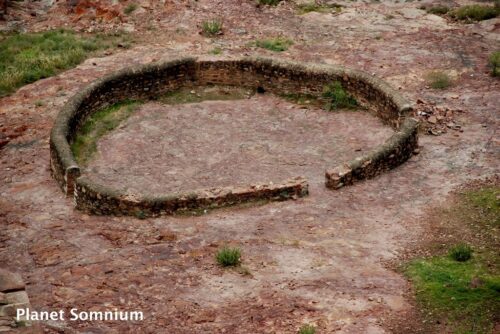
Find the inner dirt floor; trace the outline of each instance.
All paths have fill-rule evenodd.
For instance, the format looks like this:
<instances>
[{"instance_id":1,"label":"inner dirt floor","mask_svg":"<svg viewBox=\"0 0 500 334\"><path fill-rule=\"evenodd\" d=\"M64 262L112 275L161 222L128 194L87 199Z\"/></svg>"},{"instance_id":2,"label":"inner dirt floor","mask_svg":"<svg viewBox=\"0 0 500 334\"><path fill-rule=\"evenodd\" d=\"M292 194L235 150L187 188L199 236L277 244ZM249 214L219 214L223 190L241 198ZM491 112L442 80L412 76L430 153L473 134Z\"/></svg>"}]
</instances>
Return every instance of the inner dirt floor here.
<instances>
[{"instance_id":1,"label":"inner dirt floor","mask_svg":"<svg viewBox=\"0 0 500 334\"><path fill-rule=\"evenodd\" d=\"M401 321L400 334L418 330L405 278L384 265L397 259L407 246L436 231L423 228L419 221L429 208L443 203L450 190L470 180L499 173L500 146L498 141L500 82L488 74L487 58L499 43L499 18L472 24L455 23L417 8L429 2L370 2L336 1L344 6L339 14L314 13L298 16L288 0L275 8L255 6L254 1L168 1L151 11L151 1L138 1L142 7L129 16L127 24L137 30L145 43L98 58L89 59L76 68L22 88L13 95L0 100L0 129L13 137L0 151L0 267L19 272L28 284L26 288L34 310L56 310L60 308L142 310L147 320L136 324L121 322L48 322L42 326L51 333L294 333L305 322L316 324L318 333L387 333L393 330L390 319ZM335 192L319 186L306 198L248 208L216 210L200 217L168 217L140 220L133 217L94 217L74 210L71 198L66 198L50 175L48 138L54 119L68 98L94 79L129 65L185 55L206 55L216 47L222 48L222 56L261 55L320 63L344 65L364 70L386 80L421 110L432 111L435 106L451 113L463 132L451 130L440 136L420 135L420 153L393 171ZM40 29L64 24L92 31L97 20L65 14L64 2L56 2L49 14L21 15L32 22L28 29ZM244 265L252 276L218 268L213 257L217 248L228 242L242 248ZM288 51L275 53L249 46L255 39L283 35L295 41ZM426 88L425 73L439 68L454 78L453 87L438 91ZM213 39L202 37L197 26L204 18L224 17L224 34ZM322 174L322 169L308 168L307 172ZM362 127L354 137L366 138ZM30 2L31 7L49 2Z\"/></svg>"},{"instance_id":2,"label":"inner dirt floor","mask_svg":"<svg viewBox=\"0 0 500 334\"><path fill-rule=\"evenodd\" d=\"M283 100L273 95L258 94L248 99L228 101L206 101L199 103L172 105L151 102L141 105L138 110L115 130L99 140L96 154L85 170L86 175L96 182L132 193L153 194L166 194L176 192L185 192L213 187L240 186L272 182L278 183L297 176L305 176L315 187L324 187L324 171L365 153L384 142L394 131L363 109L331 112L316 108L305 108Z\"/></svg>"}]
</instances>

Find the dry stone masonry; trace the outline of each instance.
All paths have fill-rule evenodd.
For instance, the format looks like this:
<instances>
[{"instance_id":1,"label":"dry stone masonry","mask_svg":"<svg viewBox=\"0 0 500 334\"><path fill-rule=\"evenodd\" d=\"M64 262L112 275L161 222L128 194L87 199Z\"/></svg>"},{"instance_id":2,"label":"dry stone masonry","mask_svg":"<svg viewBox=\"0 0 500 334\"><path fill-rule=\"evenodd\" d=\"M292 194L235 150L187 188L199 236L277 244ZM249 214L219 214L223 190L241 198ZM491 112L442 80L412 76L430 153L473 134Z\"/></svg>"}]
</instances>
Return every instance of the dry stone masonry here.
<instances>
[{"instance_id":1,"label":"dry stone masonry","mask_svg":"<svg viewBox=\"0 0 500 334\"><path fill-rule=\"evenodd\" d=\"M96 81L69 100L57 117L50 138L51 168L53 176L67 195L74 197L77 208L95 214L134 215L139 217L154 216L188 210L208 209L257 200L284 200L308 195L308 185L306 180L300 177L281 182L249 186L245 188L219 188L198 190L185 194L166 194L162 196L153 196L146 194L134 194L91 182L83 175L71 151L70 147L79 129L90 114L126 99L150 99L185 86L206 85L230 85L267 91L276 94L311 94L320 97L324 86L334 81L340 81L344 88L372 113L396 130L393 136L370 153L339 166L334 166L326 172L326 186L333 190L363 179L373 177L404 162L410 157L417 145L418 122L408 116L411 107L402 96L383 82L366 73L341 67L315 65L258 58L242 58L226 60L210 60L191 58L182 58L125 69Z\"/></svg>"},{"instance_id":2,"label":"dry stone masonry","mask_svg":"<svg viewBox=\"0 0 500 334\"><path fill-rule=\"evenodd\" d=\"M17 319L17 309L23 309L30 308L30 304L28 296L25 290L25 284L22 278L19 274L2 269L0 269L0 332L17 333L41 333L39 326L23 318Z\"/></svg>"}]
</instances>

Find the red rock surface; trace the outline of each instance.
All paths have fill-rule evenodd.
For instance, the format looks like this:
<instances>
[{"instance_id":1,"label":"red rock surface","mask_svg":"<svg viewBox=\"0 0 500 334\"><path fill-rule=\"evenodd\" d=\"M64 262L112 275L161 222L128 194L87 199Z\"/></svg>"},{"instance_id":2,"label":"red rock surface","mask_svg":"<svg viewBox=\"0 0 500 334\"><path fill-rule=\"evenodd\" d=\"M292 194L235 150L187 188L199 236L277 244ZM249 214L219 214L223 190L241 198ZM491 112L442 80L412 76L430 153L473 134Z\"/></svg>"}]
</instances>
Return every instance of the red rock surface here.
<instances>
[{"instance_id":1,"label":"red rock surface","mask_svg":"<svg viewBox=\"0 0 500 334\"><path fill-rule=\"evenodd\" d=\"M0 266L21 273L33 306L38 309L78 308L87 310L116 307L125 310L143 310L147 320L138 324L117 322L101 323L71 322L43 325L50 332L54 328L67 328L94 333L120 333L134 331L144 333L176 332L181 333L292 333L304 322L316 323L321 333L383 333L392 330L384 324L388 318L409 319L413 308L405 297L408 284L403 276L387 268L384 263L397 257L406 245L432 232L422 228L417 222L427 209L442 202L450 190L472 179L498 174L499 148L498 138L500 82L488 75L487 58L498 43L499 19L465 25L451 22L417 9L420 3L382 3L340 2L346 6L339 15L312 13L297 17L289 1L274 8L256 7L252 1L221 2L210 0L195 1L146 2L123 22L96 21L93 16L75 21L61 2L34 17L22 5L9 11L9 15L23 19L28 30L38 30L67 24L84 31L122 27L138 31L141 42L133 48L85 62L76 68L25 87L0 101L0 126L7 132L24 125L28 128L2 148L0 156ZM440 108L463 111L453 116L464 132L450 131L439 136L421 136L421 152L399 168L373 179L334 192L318 187L308 198L250 208L219 210L200 217L171 217L142 220L112 217L91 217L74 210L50 176L48 165L48 138L53 119L64 102L89 81L124 66L182 54L205 54L217 46L222 48L223 55L262 54L306 61L344 65L365 70L385 79L412 101L430 101ZM250 269L251 277L220 269L214 262L214 251L228 241L243 249L243 265ZM288 51L276 54L249 46L254 39L282 34L295 42ZM451 71L455 76L454 85L443 92L425 88L424 74L437 69ZM198 23L213 16L224 17L224 35L214 40L199 36ZM43 2L25 4L36 10ZM404 332L419 330L408 325ZM39 99L44 106L34 106Z\"/></svg>"}]
</instances>

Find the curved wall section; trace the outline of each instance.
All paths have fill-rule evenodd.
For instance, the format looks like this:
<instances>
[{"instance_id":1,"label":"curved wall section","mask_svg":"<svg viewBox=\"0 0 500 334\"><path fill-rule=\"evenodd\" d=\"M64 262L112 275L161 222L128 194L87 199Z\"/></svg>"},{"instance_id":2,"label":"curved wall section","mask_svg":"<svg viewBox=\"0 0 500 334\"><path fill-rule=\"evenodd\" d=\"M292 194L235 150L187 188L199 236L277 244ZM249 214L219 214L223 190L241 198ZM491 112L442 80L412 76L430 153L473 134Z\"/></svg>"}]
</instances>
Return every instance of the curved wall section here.
<instances>
[{"instance_id":1,"label":"curved wall section","mask_svg":"<svg viewBox=\"0 0 500 334\"><path fill-rule=\"evenodd\" d=\"M334 81L340 81L345 89L350 93L373 114L397 131L382 145L376 148L369 154L326 171L326 187L336 189L362 179L369 178L395 167L407 160L417 145L418 122L406 116L411 108L401 95L383 82L364 72L333 66L315 65L258 58L244 58L225 60L199 60L195 58L182 58L125 69L95 81L68 101L57 117L50 138L50 153L51 169L53 176L65 193L74 196L77 208L97 214L133 215L139 213L146 215L172 214L179 210L211 208L257 200L280 200L305 196L308 192L307 182L302 177L282 182L249 186L245 188L223 188L193 191L189 194L167 194L155 197L146 195L133 196L103 185L93 184L83 176L70 148L77 132L90 114L125 99L149 99L185 86L215 84L260 88L275 94L304 94L321 95L324 86Z\"/></svg>"}]
</instances>

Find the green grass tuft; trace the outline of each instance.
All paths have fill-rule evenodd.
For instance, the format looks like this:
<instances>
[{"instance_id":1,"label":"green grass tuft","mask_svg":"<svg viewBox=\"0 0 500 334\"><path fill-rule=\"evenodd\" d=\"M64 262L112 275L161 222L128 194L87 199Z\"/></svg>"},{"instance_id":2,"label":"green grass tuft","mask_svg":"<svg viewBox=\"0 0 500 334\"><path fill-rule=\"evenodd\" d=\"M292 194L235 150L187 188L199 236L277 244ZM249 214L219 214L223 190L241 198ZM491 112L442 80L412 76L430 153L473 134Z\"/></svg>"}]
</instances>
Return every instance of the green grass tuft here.
<instances>
[{"instance_id":1,"label":"green grass tuft","mask_svg":"<svg viewBox=\"0 0 500 334\"><path fill-rule=\"evenodd\" d=\"M347 92L344 89L339 81L336 81L324 87L322 96L326 101L325 109L329 110L329 111L341 108L346 108L350 109L354 108L358 106L356 99Z\"/></svg>"},{"instance_id":2,"label":"green grass tuft","mask_svg":"<svg viewBox=\"0 0 500 334\"><path fill-rule=\"evenodd\" d=\"M466 21L480 21L489 19L497 17L500 13L500 9L496 6L488 6L473 4L475 5L469 5L463 6L453 10L448 13L451 17L457 20Z\"/></svg>"},{"instance_id":3,"label":"green grass tuft","mask_svg":"<svg viewBox=\"0 0 500 334\"><path fill-rule=\"evenodd\" d=\"M279 52L286 51L292 44L293 46L293 42L289 39L279 37L277 38L258 40L256 42L256 46L262 48L272 51Z\"/></svg>"},{"instance_id":4,"label":"green grass tuft","mask_svg":"<svg viewBox=\"0 0 500 334\"><path fill-rule=\"evenodd\" d=\"M492 53L489 58L489 65L491 68L491 75L495 77L496 77L500 76L500 51L496 51Z\"/></svg>"},{"instance_id":5,"label":"green grass tuft","mask_svg":"<svg viewBox=\"0 0 500 334\"><path fill-rule=\"evenodd\" d=\"M445 89L451 86L452 82L452 81L449 76L445 72L439 71L434 71L427 74L426 79L429 86L434 89Z\"/></svg>"},{"instance_id":6,"label":"green grass tuft","mask_svg":"<svg viewBox=\"0 0 500 334\"><path fill-rule=\"evenodd\" d=\"M225 267L232 266L240 265L241 251L239 248L234 248L224 247L217 251L216 258L217 262L222 266Z\"/></svg>"},{"instance_id":7,"label":"green grass tuft","mask_svg":"<svg viewBox=\"0 0 500 334\"><path fill-rule=\"evenodd\" d=\"M0 40L0 97L11 93L21 86L45 78L55 75L80 63L89 55L99 50L106 49L120 45L127 41L127 37L123 35L100 34L92 36L82 36L66 30L55 30L41 33L16 34L5 36Z\"/></svg>"},{"instance_id":8,"label":"green grass tuft","mask_svg":"<svg viewBox=\"0 0 500 334\"><path fill-rule=\"evenodd\" d=\"M133 12L138 8L138 5L135 3L131 3L127 5L124 9L124 14L129 15Z\"/></svg>"},{"instance_id":9,"label":"green grass tuft","mask_svg":"<svg viewBox=\"0 0 500 334\"><path fill-rule=\"evenodd\" d=\"M71 148L76 160L80 164L85 165L97 150L97 140L114 129L123 121L129 117L136 109L139 106L140 102L136 101L124 101L99 111L89 116L78 132L75 139L71 145Z\"/></svg>"},{"instance_id":10,"label":"green grass tuft","mask_svg":"<svg viewBox=\"0 0 500 334\"><path fill-rule=\"evenodd\" d=\"M431 14L438 15L443 15L447 14L450 10L450 8L446 6L442 5L437 5L427 8L426 9L427 12Z\"/></svg>"},{"instance_id":11,"label":"green grass tuft","mask_svg":"<svg viewBox=\"0 0 500 334\"><path fill-rule=\"evenodd\" d=\"M463 243L456 245L450 249L449 254L450 257L454 260L460 262L465 262L471 259L473 251L471 247L466 244Z\"/></svg>"},{"instance_id":12,"label":"green grass tuft","mask_svg":"<svg viewBox=\"0 0 500 334\"><path fill-rule=\"evenodd\" d=\"M220 35L222 32L223 24L221 20L217 19L213 19L211 20L203 21L202 24L202 31L205 36L212 36Z\"/></svg>"},{"instance_id":13,"label":"green grass tuft","mask_svg":"<svg viewBox=\"0 0 500 334\"><path fill-rule=\"evenodd\" d=\"M315 326L309 325L310 324L305 324L299 329L298 334L314 334L316 333L316 329Z\"/></svg>"},{"instance_id":14,"label":"green grass tuft","mask_svg":"<svg viewBox=\"0 0 500 334\"><path fill-rule=\"evenodd\" d=\"M222 49L219 47L214 47L213 49L209 51L209 54L215 55L219 55L222 54Z\"/></svg>"}]
</instances>

